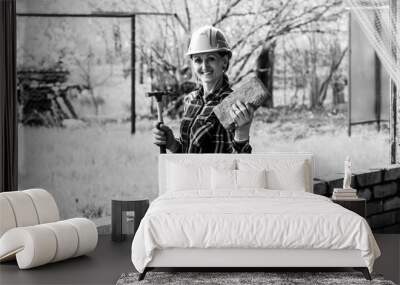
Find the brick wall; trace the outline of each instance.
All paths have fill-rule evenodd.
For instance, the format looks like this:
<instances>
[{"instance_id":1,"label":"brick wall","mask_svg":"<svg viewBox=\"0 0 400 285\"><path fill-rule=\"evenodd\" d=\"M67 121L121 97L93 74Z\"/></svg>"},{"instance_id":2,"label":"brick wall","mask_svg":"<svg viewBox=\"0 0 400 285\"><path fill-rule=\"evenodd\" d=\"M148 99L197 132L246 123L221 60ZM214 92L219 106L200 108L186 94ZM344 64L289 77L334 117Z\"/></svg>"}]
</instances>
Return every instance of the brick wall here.
<instances>
[{"instance_id":1,"label":"brick wall","mask_svg":"<svg viewBox=\"0 0 400 285\"><path fill-rule=\"evenodd\" d=\"M387 167L365 170L354 171L352 179L352 187L358 189L358 196L367 199L367 220L374 232L381 233L400 233L400 164ZM336 174L329 177L314 178L314 193L330 197L334 188L341 188L343 183L343 174Z\"/></svg>"}]
</instances>

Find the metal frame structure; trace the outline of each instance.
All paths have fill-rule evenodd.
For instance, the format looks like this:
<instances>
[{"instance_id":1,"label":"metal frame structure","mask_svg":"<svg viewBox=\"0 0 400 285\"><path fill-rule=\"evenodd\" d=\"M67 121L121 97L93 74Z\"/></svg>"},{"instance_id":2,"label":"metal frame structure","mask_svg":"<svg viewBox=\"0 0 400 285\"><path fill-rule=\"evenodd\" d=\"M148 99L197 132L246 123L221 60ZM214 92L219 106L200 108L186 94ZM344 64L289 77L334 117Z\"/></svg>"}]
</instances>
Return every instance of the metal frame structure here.
<instances>
[{"instance_id":1,"label":"metal frame structure","mask_svg":"<svg viewBox=\"0 0 400 285\"><path fill-rule=\"evenodd\" d=\"M66 18L131 18L131 134L134 134L136 130L136 122L135 89L135 79L136 81L135 69L136 55L135 46L136 34L135 36L136 24L136 16L170 16L174 17L183 28L185 31L186 29L183 23L179 17L176 13L145 12L124 13L122 12L104 12L100 13L75 13L71 14L65 13L55 13L51 14L43 13L16 13L17 17L31 17Z\"/></svg>"},{"instance_id":2,"label":"metal frame structure","mask_svg":"<svg viewBox=\"0 0 400 285\"><path fill-rule=\"evenodd\" d=\"M390 86L389 90L390 94L390 112L389 116L390 146L390 163L393 164L400 163L400 103L400 89L393 80L390 80ZM382 83L380 74L381 64L376 54L375 55L375 94L376 92L375 110L376 120L372 120L368 121L355 123L351 122L351 95L349 92L349 110L348 131L348 135L351 136L351 127L356 124L377 123L378 131L380 130L380 123L388 120L382 120L380 111L381 103L381 99L378 93ZM389 0L389 6L390 18L394 18L393 24L394 34L398 36L398 32L400 25L400 6L397 0ZM396 38L391 39L392 51L395 60L399 63L400 57L400 51L395 46ZM349 74L351 74L351 64L349 64ZM350 78L349 90L351 85L351 76ZM351 38L351 32L349 32L349 38ZM348 31L351 31L350 27ZM350 49L350 55L351 53L351 47Z\"/></svg>"},{"instance_id":3,"label":"metal frame structure","mask_svg":"<svg viewBox=\"0 0 400 285\"><path fill-rule=\"evenodd\" d=\"M400 87L396 86L395 82L391 79L390 86L390 148L390 152L391 164L400 163L400 137L399 139L400 132L400 128L399 124L400 118L400 104L397 103L400 101ZM390 14L395 20L393 21L394 25L392 28L395 30L394 35L399 36L398 31L400 28L400 5L398 4L398 0L390 0ZM394 43L398 40L393 38L391 43L392 47L392 51L395 59L399 64L400 51L396 49Z\"/></svg>"},{"instance_id":4,"label":"metal frame structure","mask_svg":"<svg viewBox=\"0 0 400 285\"><path fill-rule=\"evenodd\" d=\"M375 78L375 104L374 108L375 110L375 119L371 120L356 122L352 122L351 117L351 106L352 102L351 97L352 99L351 92L351 80L352 82L351 75L351 62L349 63L348 70L349 78L348 91L349 95L348 102L348 136L351 136L352 132L352 126L366 124L377 123L377 129L379 133L381 126L381 122L388 122L389 120L381 118L381 108L382 100L380 95L382 83L381 73L382 65L376 53L375 54L374 62ZM349 52L349 56L351 59L352 49L350 42L351 36L352 38L351 31L351 12L349 9L348 14L349 14L348 19L348 28Z\"/></svg>"},{"instance_id":5,"label":"metal frame structure","mask_svg":"<svg viewBox=\"0 0 400 285\"><path fill-rule=\"evenodd\" d=\"M139 15L174 16L180 24L185 30L184 24L176 13L137 12L131 13L112 12L110 13L100 13L78 14L69 14L61 13L57 14L35 13L17 13L17 16L24 17L92 17L103 18L131 18L131 73L132 84L131 87L131 134L135 133L136 112L135 111L135 63L136 59L135 48L135 38L136 16ZM400 99L400 88L396 87L395 83L391 80L390 93L390 121L390 150L391 164L400 163L400 138L398 137L400 133L400 126L398 123L400 120L400 104L396 104ZM396 20L394 29L398 30L400 19L399 11L400 9L399 5L396 0L390 0L390 12ZM349 109L348 134L351 135L351 127L352 125L376 122L378 123L378 128L379 130L381 120L380 116L377 112L377 120L364 122L354 123L351 122L350 113L350 107ZM393 50L394 55L397 60L399 60L399 51ZM351 96L349 93L349 104L351 104ZM349 64L349 75L351 71L351 67ZM351 83L351 79L349 79L349 87ZM380 78L376 78L376 80L380 80ZM349 37L351 36L349 32ZM375 109L377 110L377 105Z\"/></svg>"}]
</instances>

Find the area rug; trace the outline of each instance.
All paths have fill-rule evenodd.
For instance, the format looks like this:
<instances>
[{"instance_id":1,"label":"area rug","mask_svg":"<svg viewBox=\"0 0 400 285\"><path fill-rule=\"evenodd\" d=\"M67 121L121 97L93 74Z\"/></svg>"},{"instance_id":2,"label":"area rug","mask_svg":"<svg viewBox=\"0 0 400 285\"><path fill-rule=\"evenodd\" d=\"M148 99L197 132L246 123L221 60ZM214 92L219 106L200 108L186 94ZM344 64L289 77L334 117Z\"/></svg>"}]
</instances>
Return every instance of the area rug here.
<instances>
[{"instance_id":1,"label":"area rug","mask_svg":"<svg viewBox=\"0 0 400 285\"><path fill-rule=\"evenodd\" d=\"M316 284L317 285L354 285L362 284L375 285L396 285L392 281L384 280L382 276L378 275L372 275L373 281L366 280L362 274L358 272L148 272L144 280L138 282L138 273L132 273L122 274L116 284L119 285L136 285L155 284L160 285L167 284L174 285L197 284L230 285L235 284L239 285L253 284L280 285Z\"/></svg>"}]
</instances>

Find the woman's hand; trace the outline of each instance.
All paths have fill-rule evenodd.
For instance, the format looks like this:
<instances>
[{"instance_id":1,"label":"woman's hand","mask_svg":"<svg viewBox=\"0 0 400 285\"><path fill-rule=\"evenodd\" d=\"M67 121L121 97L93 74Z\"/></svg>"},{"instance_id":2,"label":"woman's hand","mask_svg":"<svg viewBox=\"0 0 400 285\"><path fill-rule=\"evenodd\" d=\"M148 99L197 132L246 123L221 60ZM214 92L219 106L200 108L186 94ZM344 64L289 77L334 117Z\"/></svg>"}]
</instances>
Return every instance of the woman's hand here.
<instances>
[{"instance_id":1,"label":"woman's hand","mask_svg":"<svg viewBox=\"0 0 400 285\"><path fill-rule=\"evenodd\" d=\"M241 141L248 140L249 138L249 134L251 123L253 119L255 109L248 103L245 104L239 101L236 101L236 103L232 105L232 110L231 108L230 114L235 123L235 135L234 139L237 141Z\"/></svg>"},{"instance_id":2,"label":"woman's hand","mask_svg":"<svg viewBox=\"0 0 400 285\"><path fill-rule=\"evenodd\" d=\"M177 140L176 140L172 130L167 126L161 123L159 128L157 128L158 123L154 123L153 134L153 143L159 146L163 145L167 146L165 147L172 152L175 152L178 148L179 146Z\"/></svg>"}]
</instances>

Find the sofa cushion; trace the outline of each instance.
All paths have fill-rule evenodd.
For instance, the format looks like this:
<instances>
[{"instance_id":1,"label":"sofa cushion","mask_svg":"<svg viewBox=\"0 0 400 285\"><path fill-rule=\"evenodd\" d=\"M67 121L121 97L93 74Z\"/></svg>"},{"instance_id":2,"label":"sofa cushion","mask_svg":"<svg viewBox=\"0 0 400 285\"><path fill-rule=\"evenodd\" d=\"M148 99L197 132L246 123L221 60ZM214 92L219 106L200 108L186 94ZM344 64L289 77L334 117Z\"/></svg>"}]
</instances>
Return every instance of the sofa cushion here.
<instances>
[{"instance_id":1,"label":"sofa cushion","mask_svg":"<svg viewBox=\"0 0 400 285\"><path fill-rule=\"evenodd\" d=\"M34 204L36 212L38 216L38 220L39 224L54 222L60 220L59 211L57 205L52 195L48 191L38 188L30 189L24 190L21 192L28 194L32 200Z\"/></svg>"},{"instance_id":2,"label":"sofa cushion","mask_svg":"<svg viewBox=\"0 0 400 285\"><path fill-rule=\"evenodd\" d=\"M37 188L38 189L31 189L20 191L0 192L0 211L2 219L0 226L0 237L8 230L15 227L28 226L45 223L54 222L59 220L59 211L56 203L52 195L48 192L46 190Z\"/></svg>"},{"instance_id":3,"label":"sofa cushion","mask_svg":"<svg viewBox=\"0 0 400 285\"><path fill-rule=\"evenodd\" d=\"M0 239L0 261L10 260L16 258L20 269L26 269L36 267L44 264L82 255L91 251L97 246L98 236L96 225L90 220L83 218L75 218L67 220L25 227L19 227L8 230Z\"/></svg>"},{"instance_id":4,"label":"sofa cushion","mask_svg":"<svg viewBox=\"0 0 400 285\"><path fill-rule=\"evenodd\" d=\"M17 227L35 225L39 223L38 215L33 201L30 196L22 191L14 191L10 192L6 192L0 193L0 195L7 199L13 211L15 222Z\"/></svg>"},{"instance_id":5,"label":"sofa cushion","mask_svg":"<svg viewBox=\"0 0 400 285\"><path fill-rule=\"evenodd\" d=\"M10 229L14 228L17 226L13 210L11 205L8 199L3 195L2 196L0 192L0 237L7 231Z\"/></svg>"}]
</instances>

